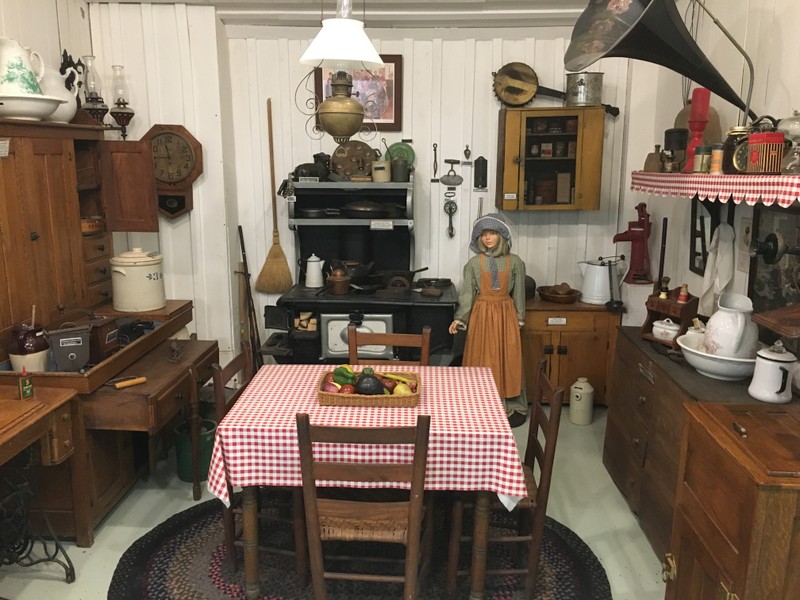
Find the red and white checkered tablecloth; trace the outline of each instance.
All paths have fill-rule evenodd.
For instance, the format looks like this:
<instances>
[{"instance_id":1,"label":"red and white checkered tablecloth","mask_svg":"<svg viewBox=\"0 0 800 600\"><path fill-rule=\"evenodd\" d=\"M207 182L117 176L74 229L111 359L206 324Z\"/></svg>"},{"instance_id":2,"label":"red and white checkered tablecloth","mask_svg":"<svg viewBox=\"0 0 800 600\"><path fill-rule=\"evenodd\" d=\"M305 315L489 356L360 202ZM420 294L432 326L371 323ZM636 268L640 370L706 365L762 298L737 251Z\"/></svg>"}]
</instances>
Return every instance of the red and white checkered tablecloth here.
<instances>
[{"instance_id":1,"label":"red and white checkered tablecloth","mask_svg":"<svg viewBox=\"0 0 800 600\"><path fill-rule=\"evenodd\" d=\"M233 486L301 486L301 479L295 413L308 412L312 424L322 424L373 427L407 426L415 424L417 414L431 414L431 423L425 488L431 490L485 490L520 499L527 493L518 453L502 402L489 369L473 367L395 367L392 371L419 373L422 389L419 405L414 408L321 406L318 401L317 385L323 372L332 370L332 365L282 364L262 367L217 429L207 486L210 492L229 504L225 473ZM401 452L411 449L401 446L389 450L369 446L358 450L359 460L389 462ZM356 450L352 445L331 445L327 450L335 455Z\"/></svg>"},{"instance_id":2,"label":"red and white checkered tablecloth","mask_svg":"<svg viewBox=\"0 0 800 600\"><path fill-rule=\"evenodd\" d=\"M777 203L782 207L789 207L796 201L800 201L800 176L794 175L710 175L706 174L662 173L636 171L632 173L631 190L664 196L677 196L691 198L697 195L704 200L718 201L725 203L732 199L735 204L739 204L743 201L752 206L759 202L767 206Z\"/></svg>"}]
</instances>

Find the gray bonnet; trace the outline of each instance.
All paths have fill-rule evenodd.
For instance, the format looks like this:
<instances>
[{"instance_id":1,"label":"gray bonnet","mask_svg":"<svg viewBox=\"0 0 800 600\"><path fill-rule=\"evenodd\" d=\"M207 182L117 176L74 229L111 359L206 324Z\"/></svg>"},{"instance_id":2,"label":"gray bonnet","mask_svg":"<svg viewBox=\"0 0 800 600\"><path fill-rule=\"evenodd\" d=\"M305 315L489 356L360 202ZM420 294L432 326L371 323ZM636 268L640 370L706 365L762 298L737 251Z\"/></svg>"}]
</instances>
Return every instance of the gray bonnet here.
<instances>
[{"instance_id":1,"label":"gray bonnet","mask_svg":"<svg viewBox=\"0 0 800 600\"><path fill-rule=\"evenodd\" d=\"M498 232L501 237L505 239L510 249L512 242L512 238L510 229L501 214L496 213L491 213L479 218L474 222L471 236L470 249L477 254L481 252L477 244L479 238L484 230L493 230Z\"/></svg>"}]
</instances>

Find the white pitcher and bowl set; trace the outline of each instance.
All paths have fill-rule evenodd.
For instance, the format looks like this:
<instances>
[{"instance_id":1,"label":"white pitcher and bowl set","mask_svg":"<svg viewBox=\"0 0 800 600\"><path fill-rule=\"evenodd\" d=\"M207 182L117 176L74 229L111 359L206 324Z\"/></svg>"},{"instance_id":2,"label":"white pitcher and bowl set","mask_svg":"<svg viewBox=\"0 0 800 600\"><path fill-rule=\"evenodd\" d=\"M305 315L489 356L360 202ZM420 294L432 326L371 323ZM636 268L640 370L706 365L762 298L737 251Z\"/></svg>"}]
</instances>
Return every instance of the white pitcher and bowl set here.
<instances>
[{"instance_id":1,"label":"white pitcher and bowl set","mask_svg":"<svg viewBox=\"0 0 800 600\"><path fill-rule=\"evenodd\" d=\"M792 398L792 381L798 369L797 357L787 350L779 340L771 346L759 349L757 325L751 321L753 307L751 299L741 294L725 293L719 298L718 309L709 319L703 336L682 335L676 339L687 361L700 373L716 379L734 381L753 376L747 391L750 396L760 401L779 404L790 402Z\"/></svg>"},{"instance_id":2,"label":"white pitcher and bowl set","mask_svg":"<svg viewBox=\"0 0 800 600\"><path fill-rule=\"evenodd\" d=\"M63 76L57 70L46 66L38 53L10 38L0 37L0 117L5 117L29 120L41 120L47 118L63 122L71 120L77 109L77 85L74 94L65 88L65 79L68 73ZM74 104L74 111L68 106L65 110L61 110L62 105Z\"/></svg>"}]
</instances>

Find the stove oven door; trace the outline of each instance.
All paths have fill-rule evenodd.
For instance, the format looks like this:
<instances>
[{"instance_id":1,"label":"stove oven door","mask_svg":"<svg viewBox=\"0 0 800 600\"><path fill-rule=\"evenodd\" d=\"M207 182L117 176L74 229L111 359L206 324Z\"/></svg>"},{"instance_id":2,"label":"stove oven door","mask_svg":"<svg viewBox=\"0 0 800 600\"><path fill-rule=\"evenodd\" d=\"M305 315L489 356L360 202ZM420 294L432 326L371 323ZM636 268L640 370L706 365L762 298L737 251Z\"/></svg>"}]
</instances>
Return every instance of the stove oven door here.
<instances>
[{"instance_id":1,"label":"stove oven door","mask_svg":"<svg viewBox=\"0 0 800 600\"><path fill-rule=\"evenodd\" d=\"M321 330L321 355L322 359L333 358L347 358L349 354L348 349L348 334L347 329L351 321L352 314L320 314ZM360 323L358 331L384 333L393 333L393 314L364 314L358 315ZM359 351L359 358L393 359L393 348L389 346L376 346L360 346Z\"/></svg>"}]
</instances>

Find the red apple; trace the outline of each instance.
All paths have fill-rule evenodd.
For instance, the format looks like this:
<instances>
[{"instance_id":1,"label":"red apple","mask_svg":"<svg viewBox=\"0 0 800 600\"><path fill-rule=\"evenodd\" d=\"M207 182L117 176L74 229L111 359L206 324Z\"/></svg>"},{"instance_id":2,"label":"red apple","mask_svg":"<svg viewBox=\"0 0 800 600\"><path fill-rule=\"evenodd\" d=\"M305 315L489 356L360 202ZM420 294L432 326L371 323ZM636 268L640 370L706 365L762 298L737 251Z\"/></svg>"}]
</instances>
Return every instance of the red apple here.
<instances>
[{"instance_id":1,"label":"red apple","mask_svg":"<svg viewBox=\"0 0 800 600\"><path fill-rule=\"evenodd\" d=\"M354 394L356 390L354 386L350 384L343 384L339 390L339 393L344 394Z\"/></svg>"}]
</instances>

